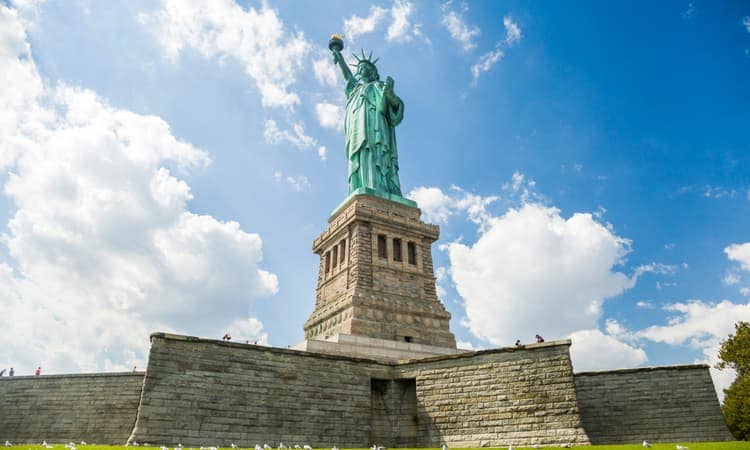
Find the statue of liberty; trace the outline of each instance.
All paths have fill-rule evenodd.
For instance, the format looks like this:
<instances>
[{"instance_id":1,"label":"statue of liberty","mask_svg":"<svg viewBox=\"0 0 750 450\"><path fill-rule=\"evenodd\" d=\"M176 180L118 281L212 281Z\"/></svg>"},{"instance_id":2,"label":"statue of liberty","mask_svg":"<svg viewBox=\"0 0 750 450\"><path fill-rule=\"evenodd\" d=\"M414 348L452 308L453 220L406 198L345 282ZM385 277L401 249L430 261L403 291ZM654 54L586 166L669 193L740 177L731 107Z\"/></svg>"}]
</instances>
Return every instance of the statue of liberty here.
<instances>
[{"instance_id":1,"label":"statue of liberty","mask_svg":"<svg viewBox=\"0 0 750 450\"><path fill-rule=\"evenodd\" d=\"M387 77L385 82L381 82L376 65L378 59L372 60L372 52L366 58L362 50L362 56L353 55L356 60L356 76L352 73L342 55L343 41L341 36L333 35L329 43L329 48L333 54L335 63L340 67L346 82L346 99L344 128L346 139L346 152L348 160L348 195L366 192L388 198L402 198L398 170L398 157L395 133L395 127L402 121L405 103L393 92L394 82L391 77Z\"/></svg>"}]
</instances>

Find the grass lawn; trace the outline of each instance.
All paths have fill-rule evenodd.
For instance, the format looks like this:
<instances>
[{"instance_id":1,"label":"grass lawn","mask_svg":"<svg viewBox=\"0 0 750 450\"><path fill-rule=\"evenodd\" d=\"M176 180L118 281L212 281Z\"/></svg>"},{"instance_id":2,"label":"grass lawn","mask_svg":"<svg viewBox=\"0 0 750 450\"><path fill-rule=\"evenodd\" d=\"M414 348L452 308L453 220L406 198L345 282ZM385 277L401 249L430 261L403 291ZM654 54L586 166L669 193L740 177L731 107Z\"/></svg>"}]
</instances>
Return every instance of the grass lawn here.
<instances>
[{"instance_id":1,"label":"grass lawn","mask_svg":"<svg viewBox=\"0 0 750 450\"><path fill-rule=\"evenodd\" d=\"M686 447L690 450L750 450L750 442L746 441L733 441L729 442L684 442L679 444ZM76 450L135 450L136 448L140 450L159 450L160 447L135 447L115 446L93 445L78 445ZM624 445L603 445L579 446L583 448L589 448L593 450L644 450L641 444L628 444ZM41 444L28 444L26 445L15 445L11 447L4 447L4 450L46 450ZM653 444L650 450L676 450L676 443L668 444ZM67 450L63 444L52 445L53 450ZM514 447L514 449L521 450L535 450L530 447ZM491 448L478 448L476 449L465 449L468 450L491 450ZM370 450L368 449L340 449L343 450ZM405 450L429 450L421 448L419 449L402 449ZM315 450L330 450L330 448L314 449ZM544 447L543 448L553 449L561 447ZM235 449L237 450L255 450L252 448L247 449ZM220 450L235 450L233 449L223 448ZM183 450L190 450L187 446ZM507 449L507 447L499 447L502 449ZM441 450L439 449L428 449L431 450ZM174 450L173 446L169 450Z\"/></svg>"}]
</instances>

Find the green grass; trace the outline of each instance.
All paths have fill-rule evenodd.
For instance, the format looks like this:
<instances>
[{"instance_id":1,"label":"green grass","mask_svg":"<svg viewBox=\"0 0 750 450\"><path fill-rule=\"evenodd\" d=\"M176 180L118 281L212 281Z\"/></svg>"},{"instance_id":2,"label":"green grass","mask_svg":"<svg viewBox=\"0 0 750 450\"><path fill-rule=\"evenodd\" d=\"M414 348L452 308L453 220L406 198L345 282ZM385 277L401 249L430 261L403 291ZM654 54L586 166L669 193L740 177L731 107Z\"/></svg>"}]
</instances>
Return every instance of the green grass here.
<instances>
[{"instance_id":1,"label":"green grass","mask_svg":"<svg viewBox=\"0 0 750 450\"><path fill-rule=\"evenodd\" d=\"M675 450L677 444L683 445L690 450L750 450L750 442L744 441L733 441L729 442L683 442L664 444L653 444L651 450ZM153 447L136 447L93 445L78 445L77 450L135 450L136 448L140 450L159 450L159 446ZM578 446L594 450L644 450L641 444L628 444L624 445L604 445ZM0 450L47 450L40 444L28 444L0 448ZM61 444L53 445L53 450L68 450ZM513 447L518 450L534 450L530 447ZM475 449L461 449L464 450L493 450L490 448L477 448ZM399 449L402 450L440 450L438 449ZM553 449L561 447L543 447L543 449ZM370 450L368 449L340 449L343 450ZM330 450L330 448L314 449L315 450ZM251 448L247 449L237 449L240 450L255 450ZM223 448L220 450L234 450L227 448ZM500 447L500 449L507 449L507 447ZM187 446L184 450L190 450ZM170 446L170 450L174 448Z\"/></svg>"}]
</instances>

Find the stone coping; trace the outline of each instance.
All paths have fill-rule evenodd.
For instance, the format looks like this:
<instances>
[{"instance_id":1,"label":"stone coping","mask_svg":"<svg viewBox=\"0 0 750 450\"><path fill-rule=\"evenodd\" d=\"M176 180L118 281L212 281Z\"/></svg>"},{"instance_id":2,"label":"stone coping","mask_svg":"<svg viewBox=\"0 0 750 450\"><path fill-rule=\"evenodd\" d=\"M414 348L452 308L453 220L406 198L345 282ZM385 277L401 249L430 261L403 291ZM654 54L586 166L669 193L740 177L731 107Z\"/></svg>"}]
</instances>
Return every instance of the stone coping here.
<instances>
[{"instance_id":1,"label":"stone coping","mask_svg":"<svg viewBox=\"0 0 750 450\"><path fill-rule=\"evenodd\" d=\"M578 372L573 374L575 376L590 376L614 374L620 374L644 372L672 370L682 370L705 369L710 368L710 365L703 363L699 364L687 364L677 365L655 366L632 368L619 369L596 371Z\"/></svg>"},{"instance_id":2,"label":"stone coping","mask_svg":"<svg viewBox=\"0 0 750 450\"><path fill-rule=\"evenodd\" d=\"M559 340L540 343L534 343L517 346L503 347L491 349L473 351L465 350L461 353L446 355L440 355L423 358L399 361L395 365L418 364L424 362L433 362L445 360L453 360L491 354L505 353L509 353L522 350L536 350L550 347L565 346L569 346L572 344L570 339Z\"/></svg>"},{"instance_id":3,"label":"stone coping","mask_svg":"<svg viewBox=\"0 0 750 450\"><path fill-rule=\"evenodd\" d=\"M0 382L4 381L36 379L56 379L79 378L104 377L114 377L137 376L142 377L145 375L145 371L138 371L134 372L110 372L88 373L58 374L43 374L38 376L34 375L22 375L20 376L16 375L12 376L5 375L0 378Z\"/></svg>"},{"instance_id":4,"label":"stone coping","mask_svg":"<svg viewBox=\"0 0 750 450\"><path fill-rule=\"evenodd\" d=\"M350 356L337 354L331 354L276 347L210 339L162 332L155 332L150 335L150 339L157 338L228 346L232 347L274 352L278 353L339 360L358 361L393 367L409 364L466 358L490 354L513 352L523 350L534 350L559 346L571 346L571 340L569 339L529 344L518 346L504 347L486 350L470 351L455 354L431 356L423 358L403 360L395 362L385 362L370 358Z\"/></svg>"},{"instance_id":5,"label":"stone coping","mask_svg":"<svg viewBox=\"0 0 750 450\"><path fill-rule=\"evenodd\" d=\"M314 357L338 360L350 360L377 364L387 366L391 365L374 359L341 355L311 352L289 348L285 348L262 345L239 343L241 342L224 341L216 339L200 338L199 337L160 332L155 332L150 335L150 339L157 338L184 341L227 346L251 350L269 351L284 354L293 354L303 356Z\"/></svg>"}]
</instances>

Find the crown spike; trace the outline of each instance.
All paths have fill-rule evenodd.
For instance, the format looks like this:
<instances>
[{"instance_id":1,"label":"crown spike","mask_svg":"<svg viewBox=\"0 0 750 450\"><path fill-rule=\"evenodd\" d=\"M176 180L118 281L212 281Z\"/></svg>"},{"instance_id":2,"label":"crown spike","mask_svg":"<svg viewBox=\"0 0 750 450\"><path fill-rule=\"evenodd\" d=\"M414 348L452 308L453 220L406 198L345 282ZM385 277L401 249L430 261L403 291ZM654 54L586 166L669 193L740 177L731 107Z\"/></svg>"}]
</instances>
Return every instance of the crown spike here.
<instances>
[{"instance_id":1,"label":"crown spike","mask_svg":"<svg viewBox=\"0 0 750 450\"><path fill-rule=\"evenodd\" d=\"M378 62L380 58L379 57L375 59L376 60L371 61L373 65L374 65Z\"/></svg>"}]
</instances>

